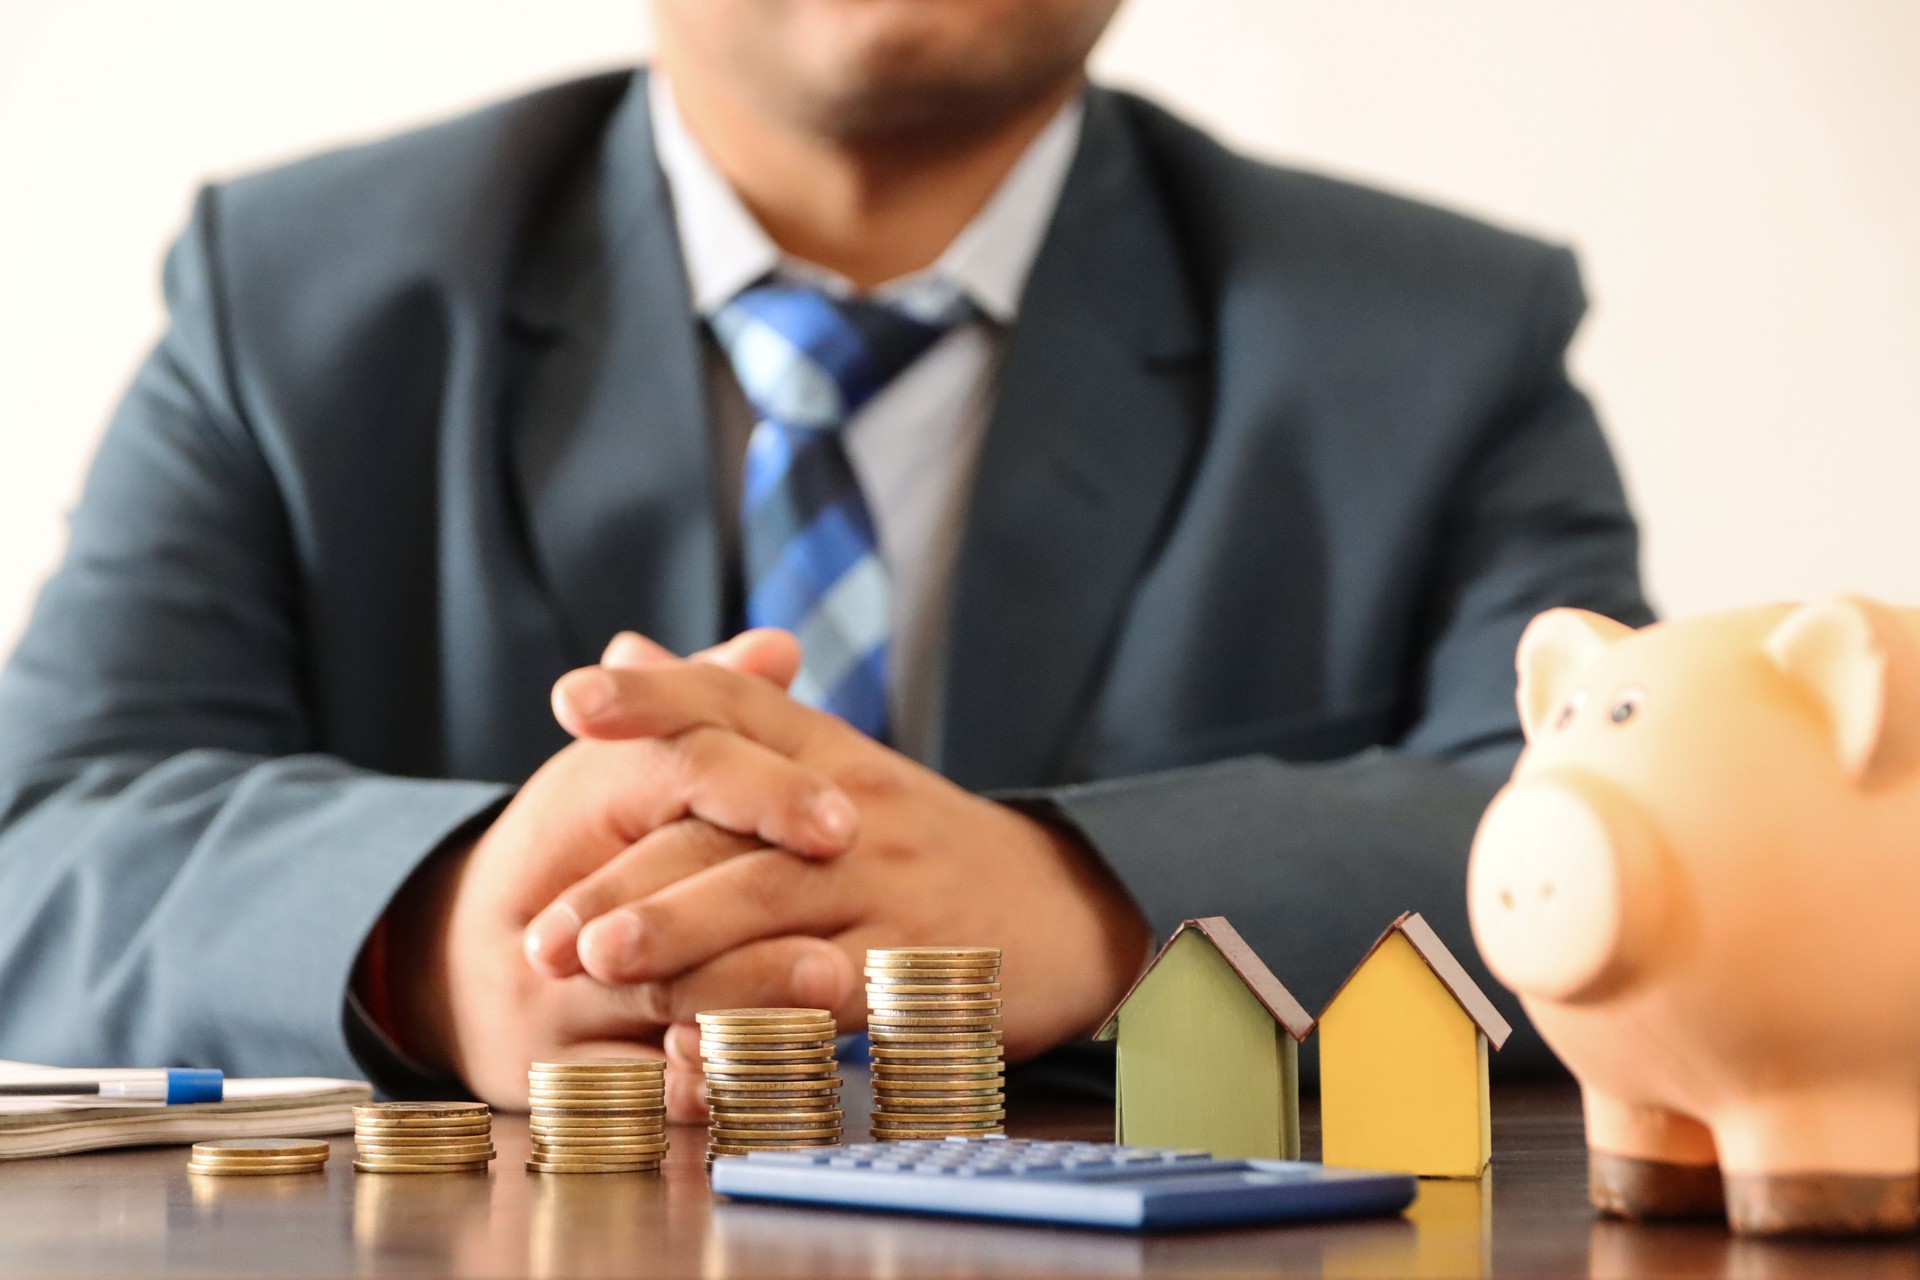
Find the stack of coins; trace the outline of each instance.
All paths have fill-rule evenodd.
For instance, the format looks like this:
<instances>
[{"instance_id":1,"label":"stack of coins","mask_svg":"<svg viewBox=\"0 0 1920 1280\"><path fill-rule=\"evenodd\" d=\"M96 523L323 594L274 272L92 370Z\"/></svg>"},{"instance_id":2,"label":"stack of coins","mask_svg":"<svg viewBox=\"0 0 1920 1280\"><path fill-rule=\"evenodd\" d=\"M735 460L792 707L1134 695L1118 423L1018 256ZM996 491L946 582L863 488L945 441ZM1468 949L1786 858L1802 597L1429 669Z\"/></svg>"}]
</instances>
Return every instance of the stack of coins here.
<instances>
[{"instance_id":1,"label":"stack of coins","mask_svg":"<svg viewBox=\"0 0 1920 1280\"><path fill-rule=\"evenodd\" d=\"M262 1138L203 1141L193 1145L188 1166L189 1173L219 1176L256 1176L323 1172L331 1150L330 1144L322 1139Z\"/></svg>"},{"instance_id":2,"label":"stack of coins","mask_svg":"<svg viewBox=\"0 0 1920 1280\"><path fill-rule=\"evenodd\" d=\"M603 1060L531 1064L529 1075L531 1153L526 1166L532 1172L559 1174L614 1173L658 1170L667 1150L663 1059L611 1059Z\"/></svg>"},{"instance_id":3,"label":"stack of coins","mask_svg":"<svg viewBox=\"0 0 1920 1280\"><path fill-rule=\"evenodd\" d=\"M370 1103L355 1107L356 1173L444 1173L484 1171L495 1154L491 1139L491 1111L485 1103L422 1103Z\"/></svg>"},{"instance_id":4,"label":"stack of coins","mask_svg":"<svg viewBox=\"0 0 1920 1280\"><path fill-rule=\"evenodd\" d=\"M1000 950L984 946L868 950L866 966L873 1091L872 1136L879 1141L986 1135L1004 1132L1003 1064L1000 1031Z\"/></svg>"},{"instance_id":5,"label":"stack of coins","mask_svg":"<svg viewBox=\"0 0 1920 1280\"><path fill-rule=\"evenodd\" d=\"M711 1118L709 1157L763 1150L832 1146L841 1143L843 1112L839 1106L840 1081L834 1055L835 1024L829 1012L815 1009L736 1009L696 1014L701 1030L701 1051Z\"/></svg>"}]
</instances>

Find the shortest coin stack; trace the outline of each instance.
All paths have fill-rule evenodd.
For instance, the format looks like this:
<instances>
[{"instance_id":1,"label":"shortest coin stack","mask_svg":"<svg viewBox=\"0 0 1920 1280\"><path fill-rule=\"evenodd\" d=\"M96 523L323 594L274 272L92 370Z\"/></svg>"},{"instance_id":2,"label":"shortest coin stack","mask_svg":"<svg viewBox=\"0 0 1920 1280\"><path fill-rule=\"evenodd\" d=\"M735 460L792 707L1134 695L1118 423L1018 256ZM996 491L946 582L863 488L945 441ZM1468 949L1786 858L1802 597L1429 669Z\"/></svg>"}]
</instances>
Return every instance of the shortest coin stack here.
<instances>
[{"instance_id":1,"label":"shortest coin stack","mask_svg":"<svg viewBox=\"0 0 1920 1280\"><path fill-rule=\"evenodd\" d=\"M380 1103L355 1106L356 1171L363 1173L443 1173L485 1171L495 1154L491 1139L491 1111L485 1103Z\"/></svg>"},{"instance_id":2,"label":"shortest coin stack","mask_svg":"<svg viewBox=\"0 0 1920 1280\"><path fill-rule=\"evenodd\" d=\"M758 1151L832 1146L841 1143L843 1114L839 1104L840 1081L834 1056L835 1024L830 1013L822 1009L726 1009L696 1014L701 1030L701 1050L711 1122L708 1158Z\"/></svg>"},{"instance_id":3,"label":"shortest coin stack","mask_svg":"<svg viewBox=\"0 0 1920 1280\"><path fill-rule=\"evenodd\" d=\"M668 1147L665 1127L664 1060L649 1059L608 1059L604 1060L533 1064L529 1070L530 1132L533 1144L526 1168L538 1173L614 1173L658 1170Z\"/></svg>"},{"instance_id":4,"label":"shortest coin stack","mask_svg":"<svg viewBox=\"0 0 1920 1280\"><path fill-rule=\"evenodd\" d=\"M331 1152L330 1144L322 1139L260 1138L204 1141L193 1145L188 1166L189 1173L217 1176L260 1176L322 1172Z\"/></svg>"}]
</instances>

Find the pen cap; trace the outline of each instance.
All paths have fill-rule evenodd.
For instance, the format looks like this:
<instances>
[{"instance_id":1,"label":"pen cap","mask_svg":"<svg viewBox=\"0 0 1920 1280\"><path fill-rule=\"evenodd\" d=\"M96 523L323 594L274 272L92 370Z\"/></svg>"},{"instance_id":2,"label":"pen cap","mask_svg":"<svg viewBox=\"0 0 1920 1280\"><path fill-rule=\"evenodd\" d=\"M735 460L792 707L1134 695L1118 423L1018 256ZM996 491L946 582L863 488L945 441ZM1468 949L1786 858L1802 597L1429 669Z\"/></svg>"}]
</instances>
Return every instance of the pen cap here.
<instances>
[{"instance_id":1,"label":"pen cap","mask_svg":"<svg viewBox=\"0 0 1920 1280\"><path fill-rule=\"evenodd\" d=\"M166 1103L170 1105L216 1102L223 1101L223 1071L211 1069L168 1069Z\"/></svg>"}]
</instances>

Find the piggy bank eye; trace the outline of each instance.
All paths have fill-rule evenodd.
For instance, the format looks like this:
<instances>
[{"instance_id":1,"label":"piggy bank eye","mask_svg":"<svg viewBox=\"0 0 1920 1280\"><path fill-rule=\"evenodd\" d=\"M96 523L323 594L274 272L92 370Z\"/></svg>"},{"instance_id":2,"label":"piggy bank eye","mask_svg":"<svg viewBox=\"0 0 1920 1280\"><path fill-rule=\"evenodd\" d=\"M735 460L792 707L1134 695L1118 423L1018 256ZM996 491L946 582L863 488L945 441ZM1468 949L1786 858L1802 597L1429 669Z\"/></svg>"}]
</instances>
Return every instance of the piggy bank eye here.
<instances>
[{"instance_id":1,"label":"piggy bank eye","mask_svg":"<svg viewBox=\"0 0 1920 1280\"><path fill-rule=\"evenodd\" d=\"M1632 686L1622 691L1614 697L1609 709L1609 720L1615 725L1622 725L1632 720L1638 713L1645 697L1644 690L1637 686Z\"/></svg>"},{"instance_id":2,"label":"piggy bank eye","mask_svg":"<svg viewBox=\"0 0 1920 1280\"><path fill-rule=\"evenodd\" d=\"M1553 729L1558 730L1566 729L1577 716L1587 700L1587 692L1582 690L1571 695L1555 715L1553 721Z\"/></svg>"}]
</instances>

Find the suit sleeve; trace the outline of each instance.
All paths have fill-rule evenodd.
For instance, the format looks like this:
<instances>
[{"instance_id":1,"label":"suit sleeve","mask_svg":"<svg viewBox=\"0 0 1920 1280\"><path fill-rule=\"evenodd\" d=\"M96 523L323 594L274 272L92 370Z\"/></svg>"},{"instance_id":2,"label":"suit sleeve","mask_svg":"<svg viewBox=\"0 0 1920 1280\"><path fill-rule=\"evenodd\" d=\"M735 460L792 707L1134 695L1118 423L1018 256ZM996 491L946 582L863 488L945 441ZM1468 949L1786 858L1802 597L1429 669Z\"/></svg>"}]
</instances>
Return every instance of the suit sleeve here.
<instances>
[{"instance_id":1,"label":"suit sleeve","mask_svg":"<svg viewBox=\"0 0 1920 1280\"><path fill-rule=\"evenodd\" d=\"M137 375L107 432L71 526L69 546L0 682L0 989L0 1057L81 1065L204 1065L240 1074L362 1074L379 1045L346 998L356 955L392 896L427 854L498 805L505 791L491 784L384 777L319 752L303 689L299 561L271 461L249 429L235 386L219 300L217 199L206 193L167 266L171 327Z\"/></svg>"},{"instance_id":2,"label":"suit sleeve","mask_svg":"<svg viewBox=\"0 0 1920 1280\"><path fill-rule=\"evenodd\" d=\"M1497 1068L1538 1068L1549 1056L1512 997L1486 975L1471 941L1465 903L1465 862L1480 815L1510 770L1522 743L1514 699L1514 653L1524 625L1543 608L1575 604L1638 626L1652 620L1638 581L1638 536L1615 466L1589 402L1567 377L1565 351L1585 306L1572 256L1556 249L1541 270L1518 330L1510 378L1464 456L1449 491L1407 660L1410 715L1398 740L1340 762L1301 765L1263 756L1231 759L1175 772L1075 786L1017 800L1079 831L1112 867L1163 938L1184 918L1225 913L1310 1009L1320 1009L1383 928L1404 909L1422 912L1517 1027Z\"/></svg>"}]
</instances>

